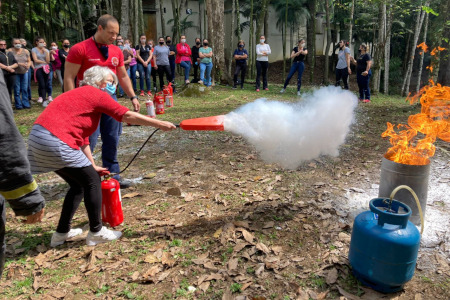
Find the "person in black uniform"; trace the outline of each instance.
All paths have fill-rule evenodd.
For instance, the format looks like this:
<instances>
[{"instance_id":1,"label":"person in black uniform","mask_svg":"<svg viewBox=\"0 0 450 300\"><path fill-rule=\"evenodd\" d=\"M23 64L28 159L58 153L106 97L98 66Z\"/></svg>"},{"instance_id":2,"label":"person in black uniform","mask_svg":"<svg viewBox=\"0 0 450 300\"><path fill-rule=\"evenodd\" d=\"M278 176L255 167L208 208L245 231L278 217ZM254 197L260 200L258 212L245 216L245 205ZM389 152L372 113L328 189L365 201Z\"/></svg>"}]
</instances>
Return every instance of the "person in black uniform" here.
<instances>
[{"instance_id":1,"label":"person in black uniform","mask_svg":"<svg viewBox=\"0 0 450 300\"><path fill-rule=\"evenodd\" d=\"M241 80L240 85L242 90L243 88L247 67L247 65L248 53L246 49L244 49L245 45L245 42L241 39L238 43L238 48L234 50L234 54L233 56L236 61L236 64L234 76L234 82L233 89L236 89L237 87L238 82L237 78L240 72L241 74Z\"/></svg>"},{"instance_id":2,"label":"person in black uniform","mask_svg":"<svg viewBox=\"0 0 450 300\"><path fill-rule=\"evenodd\" d=\"M191 49L193 65L194 73L194 79L190 82L194 83L198 83L199 79L199 68L200 62L199 53L199 49L201 46L201 42L200 38L196 38L195 41L195 45L191 47L193 48Z\"/></svg>"},{"instance_id":3,"label":"person in black uniform","mask_svg":"<svg viewBox=\"0 0 450 300\"><path fill-rule=\"evenodd\" d=\"M10 51L6 51L6 41L1 39L0 40L0 66L3 72L4 77L6 84L9 96L11 101L12 97L12 93L15 82L15 76L16 78L15 70L18 66L18 65L13 53Z\"/></svg>"},{"instance_id":4,"label":"person in black uniform","mask_svg":"<svg viewBox=\"0 0 450 300\"><path fill-rule=\"evenodd\" d=\"M284 86L280 93L284 93L289 82L292 77L295 73L296 72L298 72L297 87L297 95L300 96L301 82L303 72L305 67L304 65L304 61L306 56L308 52L306 48L304 46L305 42L303 38L298 41L298 46L293 48L291 55L292 56L290 57L294 59L289 73L284 84Z\"/></svg>"},{"instance_id":5,"label":"person in black uniform","mask_svg":"<svg viewBox=\"0 0 450 300\"><path fill-rule=\"evenodd\" d=\"M171 74L171 81L173 85L175 82L175 62L177 50L176 49L176 45L173 45L172 43L172 39L170 36L166 36L166 44L169 48L169 59Z\"/></svg>"}]
</instances>

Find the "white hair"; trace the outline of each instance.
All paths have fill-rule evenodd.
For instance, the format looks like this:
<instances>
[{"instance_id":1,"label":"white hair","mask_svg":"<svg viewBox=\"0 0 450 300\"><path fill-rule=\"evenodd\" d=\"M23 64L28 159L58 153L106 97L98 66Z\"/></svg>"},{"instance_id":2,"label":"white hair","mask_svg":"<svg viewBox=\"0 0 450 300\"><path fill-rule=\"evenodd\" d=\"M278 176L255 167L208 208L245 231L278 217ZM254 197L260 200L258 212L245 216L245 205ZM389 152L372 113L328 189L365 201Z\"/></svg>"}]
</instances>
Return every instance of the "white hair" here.
<instances>
[{"instance_id":1,"label":"white hair","mask_svg":"<svg viewBox=\"0 0 450 300\"><path fill-rule=\"evenodd\" d=\"M118 80L118 79L116 75L112 70L107 67L95 66L93 66L85 71L83 76L83 80L81 81L80 82L80 86L90 85L91 86L97 87L102 83L106 81L110 74L112 76L115 84L117 84Z\"/></svg>"}]
</instances>

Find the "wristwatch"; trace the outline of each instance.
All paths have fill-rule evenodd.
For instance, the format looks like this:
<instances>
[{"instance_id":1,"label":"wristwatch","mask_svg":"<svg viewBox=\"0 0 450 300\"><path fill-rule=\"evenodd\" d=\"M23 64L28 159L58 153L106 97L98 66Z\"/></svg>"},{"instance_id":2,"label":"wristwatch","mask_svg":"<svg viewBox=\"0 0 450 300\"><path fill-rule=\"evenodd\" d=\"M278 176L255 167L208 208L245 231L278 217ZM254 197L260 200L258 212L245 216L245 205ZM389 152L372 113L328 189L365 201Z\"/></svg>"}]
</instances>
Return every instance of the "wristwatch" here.
<instances>
[{"instance_id":1,"label":"wristwatch","mask_svg":"<svg viewBox=\"0 0 450 300\"><path fill-rule=\"evenodd\" d=\"M130 101L133 101L135 99L139 100L138 96L135 95L135 96L130 97Z\"/></svg>"}]
</instances>

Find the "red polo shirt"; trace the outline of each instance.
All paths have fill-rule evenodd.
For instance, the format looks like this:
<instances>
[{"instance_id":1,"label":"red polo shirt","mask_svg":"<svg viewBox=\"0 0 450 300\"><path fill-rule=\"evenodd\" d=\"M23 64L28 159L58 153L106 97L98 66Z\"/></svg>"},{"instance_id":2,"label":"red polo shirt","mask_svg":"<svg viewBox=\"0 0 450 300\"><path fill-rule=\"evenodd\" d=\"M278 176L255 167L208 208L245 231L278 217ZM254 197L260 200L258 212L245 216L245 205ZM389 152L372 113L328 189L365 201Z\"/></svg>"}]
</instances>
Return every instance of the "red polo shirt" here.
<instances>
[{"instance_id":1,"label":"red polo shirt","mask_svg":"<svg viewBox=\"0 0 450 300\"><path fill-rule=\"evenodd\" d=\"M77 80L82 80L85 71L90 68L94 66L101 66L110 68L117 75L117 68L123 66L124 66L124 57L122 52L118 46L112 45L108 45L108 59L105 59L101 53L99 48L102 44L97 44L92 37L86 40L76 44L71 48L68 56L66 60L71 63L81 65L77 75Z\"/></svg>"}]
</instances>

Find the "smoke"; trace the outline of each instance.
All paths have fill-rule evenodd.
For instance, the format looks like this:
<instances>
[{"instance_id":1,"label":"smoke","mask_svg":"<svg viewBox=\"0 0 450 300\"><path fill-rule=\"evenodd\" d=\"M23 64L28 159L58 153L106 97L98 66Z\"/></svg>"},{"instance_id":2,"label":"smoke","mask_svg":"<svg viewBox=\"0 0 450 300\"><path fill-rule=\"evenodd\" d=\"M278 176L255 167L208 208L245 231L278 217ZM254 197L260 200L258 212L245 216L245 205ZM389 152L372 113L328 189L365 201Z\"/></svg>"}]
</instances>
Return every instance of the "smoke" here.
<instances>
[{"instance_id":1,"label":"smoke","mask_svg":"<svg viewBox=\"0 0 450 300\"><path fill-rule=\"evenodd\" d=\"M287 169L295 169L304 161L313 159L323 155L337 156L339 153L338 148L344 142L350 126L354 119L354 111L358 101L354 94L336 87L323 87L306 96L303 101L296 103L286 103L264 99L259 99L254 102L245 105L226 115L224 119L224 129L242 136L249 142L254 145L263 160L269 163L276 163Z\"/></svg>"}]
</instances>

